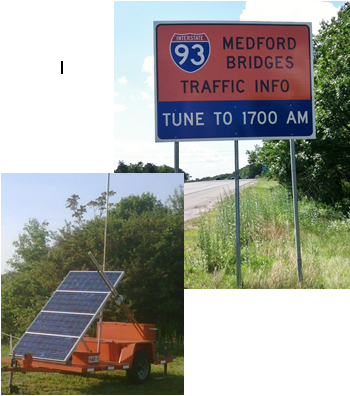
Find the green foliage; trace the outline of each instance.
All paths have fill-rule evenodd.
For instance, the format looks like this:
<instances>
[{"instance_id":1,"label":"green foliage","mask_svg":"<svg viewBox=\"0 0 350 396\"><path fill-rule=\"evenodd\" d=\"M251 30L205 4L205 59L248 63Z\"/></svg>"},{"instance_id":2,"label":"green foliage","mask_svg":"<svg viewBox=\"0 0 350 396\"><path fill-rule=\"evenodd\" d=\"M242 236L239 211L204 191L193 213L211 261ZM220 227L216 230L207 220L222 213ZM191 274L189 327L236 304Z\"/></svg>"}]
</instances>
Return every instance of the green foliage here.
<instances>
[{"instance_id":1,"label":"green foliage","mask_svg":"<svg viewBox=\"0 0 350 396\"><path fill-rule=\"evenodd\" d=\"M255 145L254 148L254 150L247 150L246 153L248 156L248 163L249 165L258 163L258 155L261 148L259 145Z\"/></svg>"},{"instance_id":2,"label":"green foliage","mask_svg":"<svg viewBox=\"0 0 350 396\"><path fill-rule=\"evenodd\" d=\"M80 197L78 195L74 194L69 198L67 200L66 208L67 208L73 211L72 217L75 217L77 222L80 224L82 224L84 213L88 212L86 211L86 205L80 205L79 207L79 201Z\"/></svg>"},{"instance_id":3,"label":"green foliage","mask_svg":"<svg viewBox=\"0 0 350 396\"><path fill-rule=\"evenodd\" d=\"M112 217L115 213L117 217L127 220L130 216L135 215L137 216L142 214L144 212L153 211L157 209L161 209L163 206L161 202L157 200L153 194L148 193L144 193L140 196L130 195L129 197L121 199L116 208L114 212L110 212Z\"/></svg>"},{"instance_id":4,"label":"green foliage","mask_svg":"<svg viewBox=\"0 0 350 396\"><path fill-rule=\"evenodd\" d=\"M146 163L148 164L145 164L143 169L145 173L157 173L158 171L157 166L151 163Z\"/></svg>"},{"instance_id":5,"label":"green foliage","mask_svg":"<svg viewBox=\"0 0 350 396\"><path fill-rule=\"evenodd\" d=\"M208 271L212 272L216 266L219 269L225 269L231 266L231 271L235 274L236 254L236 250L235 195L225 197L218 206L218 210L211 216L203 216L199 222L198 245L203 254L203 260ZM264 239L263 228L263 224L268 221L277 224L282 220L288 219L290 223L292 214L290 200L282 188L276 188L262 194L254 190L247 192L245 189L241 194L240 210L241 228L241 233L240 237L243 250L251 244ZM245 262L253 261L246 256L245 254Z\"/></svg>"},{"instance_id":6,"label":"green foliage","mask_svg":"<svg viewBox=\"0 0 350 396\"><path fill-rule=\"evenodd\" d=\"M181 217L182 216L183 218L184 212L184 191L183 186L179 186L179 190L175 189L173 196L169 196L166 202L167 206L176 214Z\"/></svg>"},{"instance_id":7,"label":"green foliage","mask_svg":"<svg viewBox=\"0 0 350 396\"><path fill-rule=\"evenodd\" d=\"M242 191L240 195L240 228L242 279L244 288L350 288L350 220L332 207L304 197L299 203L299 215L304 282L299 284L297 277L295 250L293 205L291 196L287 190L276 183L263 179L256 184ZM223 199L214 211L203 215L193 223L186 222L185 245L185 288L236 288L235 196L233 195Z\"/></svg>"},{"instance_id":8,"label":"green foliage","mask_svg":"<svg viewBox=\"0 0 350 396\"><path fill-rule=\"evenodd\" d=\"M86 205L82 207L84 207L88 206L94 210L94 214L96 217L96 212L98 212L100 217L105 213L106 209L107 193L103 192L97 199L91 201ZM108 198L109 197L113 196L117 193L112 190L108 192ZM114 204L108 203L108 204L108 209L114 206L112 205ZM76 217L73 213L72 217Z\"/></svg>"},{"instance_id":9,"label":"green foliage","mask_svg":"<svg viewBox=\"0 0 350 396\"><path fill-rule=\"evenodd\" d=\"M256 176L260 176L262 172L263 168L264 167L260 164L257 164L253 163L251 164L250 164L241 169L240 169L239 173L242 179L244 179L248 176L250 178L256 178Z\"/></svg>"},{"instance_id":10,"label":"green foliage","mask_svg":"<svg viewBox=\"0 0 350 396\"><path fill-rule=\"evenodd\" d=\"M41 225L36 219L30 219L28 223L24 227L24 231L22 235L20 235L18 240L13 243L16 248L16 253L10 260L9 264L16 270L23 268L30 269L34 268L37 261L47 258L49 251L49 245L52 239L52 234L47 229L48 223L44 221Z\"/></svg>"},{"instance_id":11,"label":"green foliage","mask_svg":"<svg viewBox=\"0 0 350 396\"><path fill-rule=\"evenodd\" d=\"M259 163L259 153L261 149L262 148L258 145L254 145L254 150L247 150L246 153L248 156L248 163L249 165L244 168L240 173L241 178L246 178L247 176L250 178L256 178L256 177L261 175L263 170L263 165Z\"/></svg>"},{"instance_id":12,"label":"green foliage","mask_svg":"<svg viewBox=\"0 0 350 396\"><path fill-rule=\"evenodd\" d=\"M349 117L350 109L350 4L346 3L339 12L337 18L333 18L330 23L322 22L321 28L318 35L314 39L314 76L315 100L316 140L295 140L297 180L299 193L308 197L337 207L345 213L350 212L350 121ZM266 163L269 169L268 176L277 178L282 185L290 189L291 183L289 141L265 141L263 147L258 156L261 163Z\"/></svg>"},{"instance_id":13,"label":"green foliage","mask_svg":"<svg viewBox=\"0 0 350 396\"><path fill-rule=\"evenodd\" d=\"M106 270L125 270L125 279L120 285L119 290L137 319L141 322L155 323L161 328L163 336L183 335L183 301L184 297L183 286L183 192L181 186L164 204L150 193L124 198L109 210L106 264ZM92 220L86 221L83 217L77 218L74 224L66 223L64 227L53 233L49 231L47 222L40 223L31 219L24 227L24 232L14 244L17 250L9 263L13 270L2 276L2 331L18 336L22 334L69 271L74 270L93 270L92 264L87 254L90 250L101 264L103 259L104 219L101 214ZM124 319L122 313L118 313L114 304L109 303L104 313L104 320L117 320ZM78 195L68 201L70 210L79 210ZM106 209L97 206L98 211Z\"/></svg>"},{"instance_id":14,"label":"green foliage","mask_svg":"<svg viewBox=\"0 0 350 396\"><path fill-rule=\"evenodd\" d=\"M123 161L119 161L118 168L113 172L118 173L174 173L174 168L164 164L165 165L158 166L151 163L148 163L144 165L141 161L136 164L132 164L126 165ZM179 173L184 173L184 180L187 181L190 179L190 175L179 168Z\"/></svg>"}]
</instances>

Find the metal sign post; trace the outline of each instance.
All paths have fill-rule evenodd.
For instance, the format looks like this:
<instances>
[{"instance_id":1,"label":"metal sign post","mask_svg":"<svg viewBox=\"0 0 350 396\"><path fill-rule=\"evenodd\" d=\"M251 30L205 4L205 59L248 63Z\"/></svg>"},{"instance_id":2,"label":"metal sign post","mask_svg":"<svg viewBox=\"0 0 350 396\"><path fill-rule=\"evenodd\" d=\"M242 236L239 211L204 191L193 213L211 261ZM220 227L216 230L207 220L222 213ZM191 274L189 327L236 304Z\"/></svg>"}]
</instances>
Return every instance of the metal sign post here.
<instances>
[{"instance_id":1,"label":"metal sign post","mask_svg":"<svg viewBox=\"0 0 350 396\"><path fill-rule=\"evenodd\" d=\"M298 279L300 283L303 279L302 274L302 264L300 244L299 223L298 207L297 188L296 176L295 155L295 150L294 141L292 138L290 141L291 167L292 181L293 203L294 216L295 230L296 250L297 258L297 267Z\"/></svg>"},{"instance_id":2,"label":"metal sign post","mask_svg":"<svg viewBox=\"0 0 350 396\"><path fill-rule=\"evenodd\" d=\"M238 144L238 140L234 140L235 154L235 200L236 222L236 272L237 288L241 288L241 268L240 245L240 221L239 198L239 171Z\"/></svg>"},{"instance_id":3,"label":"metal sign post","mask_svg":"<svg viewBox=\"0 0 350 396\"><path fill-rule=\"evenodd\" d=\"M179 173L179 142L175 142L174 145L174 173Z\"/></svg>"}]
</instances>

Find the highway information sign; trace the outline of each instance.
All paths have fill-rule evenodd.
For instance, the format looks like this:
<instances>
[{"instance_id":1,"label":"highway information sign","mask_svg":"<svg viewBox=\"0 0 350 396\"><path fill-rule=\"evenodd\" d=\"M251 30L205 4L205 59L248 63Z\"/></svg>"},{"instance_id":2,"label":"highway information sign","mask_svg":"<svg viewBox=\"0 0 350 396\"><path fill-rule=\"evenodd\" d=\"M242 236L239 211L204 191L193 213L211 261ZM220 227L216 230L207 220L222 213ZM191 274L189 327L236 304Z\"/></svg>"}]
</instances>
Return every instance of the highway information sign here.
<instances>
[{"instance_id":1,"label":"highway information sign","mask_svg":"<svg viewBox=\"0 0 350 396\"><path fill-rule=\"evenodd\" d=\"M307 23L185 22L154 22L156 138L156 142L209 140L278 139L306 139L315 138L313 91L313 78L311 24Z\"/></svg>"}]
</instances>

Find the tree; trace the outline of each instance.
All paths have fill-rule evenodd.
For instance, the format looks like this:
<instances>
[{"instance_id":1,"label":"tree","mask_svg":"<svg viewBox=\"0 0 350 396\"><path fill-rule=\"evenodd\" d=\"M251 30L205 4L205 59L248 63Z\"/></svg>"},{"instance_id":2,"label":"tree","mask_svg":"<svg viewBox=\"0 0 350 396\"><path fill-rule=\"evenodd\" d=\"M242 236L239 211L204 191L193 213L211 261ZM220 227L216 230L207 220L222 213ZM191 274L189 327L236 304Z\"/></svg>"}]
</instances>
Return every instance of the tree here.
<instances>
[{"instance_id":1,"label":"tree","mask_svg":"<svg viewBox=\"0 0 350 396\"><path fill-rule=\"evenodd\" d=\"M174 173L174 168L166 165L157 166L151 163L144 165L141 161L136 164L132 164L126 165L123 161L119 161L118 168L113 173ZM179 173L184 173L184 180L187 181L192 177L180 168L179 169Z\"/></svg>"},{"instance_id":2,"label":"tree","mask_svg":"<svg viewBox=\"0 0 350 396\"><path fill-rule=\"evenodd\" d=\"M174 192L173 196L169 196L166 202L168 206L174 213L179 215L183 217L184 209L184 190L182 184L180 187L179 185L179 190L175 189Z\"/></svg>"},{"instance_id":3,"label":"tree","mask_svg":"<svg viewBox=\"0 0 350 396\"><path fill-rule=\"evenodd\" d=\"M129 173L129 169L128 165L125 164L124 161L119 161L119 163L117 169L113 172L116 173Z\"/></svg>"},{"instance_id":4,"label":"tree","mask_svg":"<svg viewBox=\"0 0 350 396\"><path fill-rule=\"evenodd\" d=\"M80 199L79 195L74 194L69 198L68 198L66 202L67 202L66 207L67 208L73 211L72 217L75 217L78 224L82 225L84 213L86 213L86 205L79 205L79 199Z\"/></svg>"},{"instance_id":5,"label":"tree","mask_svg":"<svg viewBox=\"0 0 350 396\"><path fill-rule=\"evenodd\" d=\"M144 168L144 172L147 173L158 173L158 171L157 166L152 163L148 163L146 164L145 164Z\"/></svg>"},{"instance_id":6,"label":"tree","mask_svg":"<svg viewBox=\"0 0 350 396\"><path fill-rule=\"evenodd\" d=\"M144 172L143 167L143 161L142 163L141 161L136 164L129 164L129 173L142 173Z\"/></svg>"},{"instance_id":7,"label":"tree","mask_svg":"<svg viewBox=\"0 0 350 396\"><path fill-rule=\"evenodd\" d=\"M248 155L248 164L250 165L255 164L253 165L257 164L258 160L258 154L261 148L259 145L254 145L254 150L246 150L246 154Z\"/></svg>"},{"instance_id":8,"label":"tree","mask_svg":"<svg viewBox=\"0 0 350 396\"><path fill-rule=\"evenodd\" d=\"M174 173L174 168L164 164L164 165L158 167L158 172L161 173ZM187 181L189 180L191 176L180 168L179 169L179 173L183 173L184 175L184 180Z\"/></svg>"},{"instance_id":9,"label":"tree","mask_svg":"<svg viewBox=\"0 0 350 396\"><path fill-rule=\"evenodd\" d=\"M337 18L333 18L329 23L323 21L319 33L314 39L314 72L316 140L295 140L297 180L298 190L300 194L340 208L346 213L350 210L350 87L350 5L348 1L340 10ZM259 154L259 162L268 165L270 176L278 178L280 183L290 189L291 186L289 141L265 141L262 149Z\"/></svg>"},{"instance_id":10,"label":"tree","mask_svg":"<svg viewBox=\"0 0 350 396\"><path fill-rule=\"evenodd\" d=\"M246 177L247 176L250 178L254 178L258 175L261 175L263 167L262 164L259 164L259 153L261 149L262 148L258 145L254 145L254 150L247 150L246 153L248 156L248 165L247 169L242 170L242 177Z\"/></svg>"},{"instance_id":11,"label":"tree","mask_svg":"<svg viewBox=\"0 0 350 396\"><path fill-rule=\"evenodd\" d=\"M156 199L154 195L150 193L143 193L141 196L131 195L125 198L122 198L116 206L115 212L110 215L115 215L121 218L126 220L132 215L140 215L144 212L156 210L158 208L163 207L160 201Z\"/></svg>"},{"instance_id":12,"label":"tree","mask_svg":"<svg viewBox=\"0 0 350 396\"><path fill-rule=\"evenodd\" d=\"M53 238L53 234L48 229L48 222L45 221L41 223L35 219L30 219L27 224L24 225L23 232L13 244L16 248L15 253L8 263L15 271L24 270L29 270L35 267L36 263L47 259L50 251L50 244Z\"/></svg>"},{"instance_id":13,"label":"tree","mask_svg":"<svg viewBox=\"0 0 350 396\"><path fill-rule=\"evenodd\" d=\"M158 167L158 172L161 173L174 173L174 168L173 168L169 166L164 164L165 165L159 166Z\"/></svg>"},{"instance_id":14,"label":"tree","mask_svg":"<svg viewBox=\"0 0 350 396\"><path fill-rule=\"evenodd\" d=\"M98 210L99 212L99 217L102 217L106 209L106 201L107 193L103 192L98 198L89 202L86 206L91 207L94 211L94 215ZM112 190L108 192L108 197L115 196L116 192ZM108 209L112 208L114 204L110 203L108 205Z\"/></svg>"},{"instance_id":15,"label":"tree","mask_svg":"<svg viewBox=\"0 0 350 396\"><path fill-rule=\"evenodd\" d=\"M15 253L11 259L7 262L13 270L2 276L2 307L1 311L2 319L2 331L7 333L11 332L16 335L20 335L28 326L35 316L45 303L49 297L53 289L57 288L59 278L60 270L59 266L56 266L52 257L52 249L51 245L56 235L48 230L48 223L45 221L40 223L35 219L30 219L28 223L24 225L24 231L14 243L15 248Z\"/></svg>"}]
</instances>

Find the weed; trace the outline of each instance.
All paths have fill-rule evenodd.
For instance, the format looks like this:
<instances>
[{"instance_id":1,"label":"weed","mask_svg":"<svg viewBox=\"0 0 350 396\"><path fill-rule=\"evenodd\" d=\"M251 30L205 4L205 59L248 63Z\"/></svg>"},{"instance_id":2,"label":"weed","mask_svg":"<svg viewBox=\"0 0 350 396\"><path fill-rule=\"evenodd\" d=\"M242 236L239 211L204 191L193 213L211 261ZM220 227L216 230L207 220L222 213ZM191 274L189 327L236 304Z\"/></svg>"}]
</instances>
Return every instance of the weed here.
<instances>
[{"instance_id":1,"label":"weed","mask_svg":"<svg viewBox=\"0 0 350 396\"><path fill-rule=\"evenodd\" d=\"M242 276L243 288L350 288L350 218L346 218L334 208L304 198L299 201L299 213L303 270L303 282L299 283L297 277L294 231L293 202L289 192L274 182L263 179L256 184L240 192L240 229ZM187 231L185 231L185 288L235 288L236 252L235 196L225 196L212 212L203 214L195 223L195 234L191 226L191 248L187 242Z\"/></svg>"}]
</instances>

